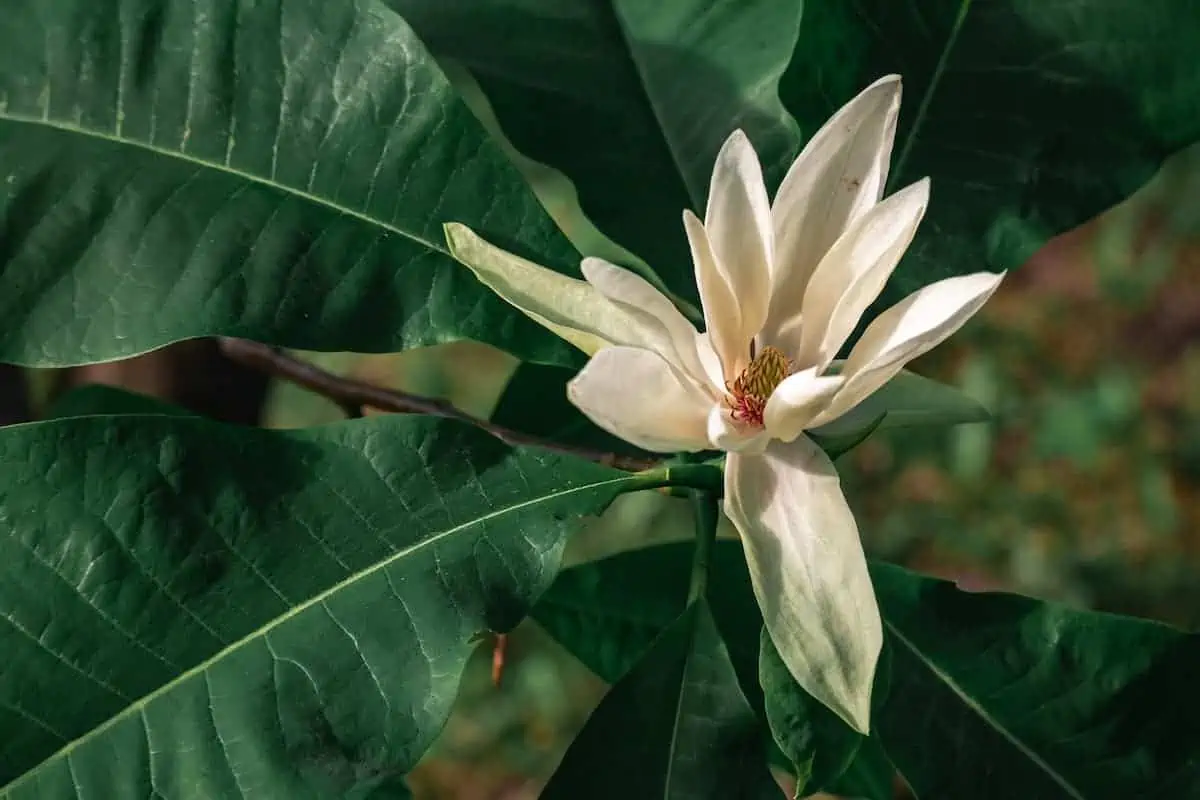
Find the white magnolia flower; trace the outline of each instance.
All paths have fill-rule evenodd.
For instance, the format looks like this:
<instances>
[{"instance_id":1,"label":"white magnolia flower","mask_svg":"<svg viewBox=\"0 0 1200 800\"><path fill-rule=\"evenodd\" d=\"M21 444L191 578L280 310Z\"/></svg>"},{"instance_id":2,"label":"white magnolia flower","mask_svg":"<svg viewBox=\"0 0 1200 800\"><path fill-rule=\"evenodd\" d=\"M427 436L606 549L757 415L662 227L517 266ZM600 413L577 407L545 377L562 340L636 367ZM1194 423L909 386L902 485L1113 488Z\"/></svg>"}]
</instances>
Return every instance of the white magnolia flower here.
<instances>
[{"instance_id":1,"label":"white magnolia flower","mask_svg":"<svg viewBox=\"0 0 1200 800\"><path fill-rule=\"evenodd\" d=\"M665 296L636 274L593 257L581 262L586 283L562 276L493 247L459 225L446 226L452 250L485 283L527 314L593 355L568 387L570 400L598 425L643 449L658 452L726 450L724 509L740 534L768 633L798 684L861 732L868 732L872 680L882 643L882 626L856 525L829 458L802 432L838 418L960 327L994 292L1003 275L980 273L943 280L918 291L873 320L836 373L834 359L910 244L928 202L928 179L910 185L882 200L900 101L900 78L889 75L848 102L807 144L770 202L755 152L743 132L734 131L716 157L704 222L687 210L683 215L703 307L705 331L700 334Z\"/></svg>"}]
</instances>

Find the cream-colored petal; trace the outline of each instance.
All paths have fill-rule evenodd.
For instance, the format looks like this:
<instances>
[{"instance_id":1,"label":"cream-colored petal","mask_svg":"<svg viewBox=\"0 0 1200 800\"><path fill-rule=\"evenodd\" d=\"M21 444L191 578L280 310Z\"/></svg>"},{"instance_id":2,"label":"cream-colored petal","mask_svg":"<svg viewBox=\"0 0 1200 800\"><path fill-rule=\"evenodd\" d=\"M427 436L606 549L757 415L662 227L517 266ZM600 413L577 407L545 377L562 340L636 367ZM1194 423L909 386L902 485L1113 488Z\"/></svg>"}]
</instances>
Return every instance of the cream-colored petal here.
<instances>
[{"instance_id":1,"label":"cream-colored petal","mask_svg":"<svg viewBox=\"0 0 1200 800\"><path fill-rule=\"evenodd\" d=\"M872 683L882 643L882 625L853 514L845 501L833 463L805 436L788 444L773 442L761 456L730 454L726 460L725 511L741 535L754 590L768 633L784 662L800 686L863 734L869 732Z\"/></svg>"},{"instance_id":2,"label":"cream-colored petal","mask_svg":"<svg viewBox=\"0 0 1200 800\"><path fill-rule=\"evenodd\" d=\"M809 282L804 295L801 314L803 323L798 347L784 352L795 352L798 363L825 370L856 327L863 313L878 296L910 243L927 206L929 197L929 180L922 179L887 198L867 211L852 223L821 260Z\"/></svg>"},{"instance_id":3,"label":"cream-colored petal","mask_svg":"<svg viewBox=\"0 0 1200 800\"><path fill-rule=\"evenodd\" d=\"M756 454L764 451L770 440L770 435L765 428L755 427L741 423L733 419L729 408L722 402L710 408L708 419L707 434L710 443L713 448L724 451Z\"/></svg>"},{"instance_id":4,"label":"cream-colored petal","mask_svg":"<svg viewBox=\"0 0 1200 800\"><path fill-rule=\"evenodd\" d=\"M786 442L792 442L828 404L845 380L841 375L819 375L817 368L811 368L789 376L782 381L769 398L764 413L764 423L771 436Z\"/></svg>"},{"instance_id":5,"label":"cream-colored petal","mask_svg":"<svg viewBox=\"0 0 1200 800\"><path fill-rule=\"evenodd\" d=\"M674 366L683 370L698 384L707 386L708 380L697 351L697 331L668 298L637 274L598 258L590 257L582 260L581 269L587 281L608 300L638 322L639 341L623 342L655 351Z\"/></svg>"},{"instance_id":6,"label":"cream-colored petal","mask_svg":"<svg viewBox=\"0 0 1200 800\"><path fill-rule=\"evenodd\" d=\"M745 134L739 129L728 137L717 156L711 181L704 223L716 259L726 272L740 311L741 334L738 338L747 342L759 332L766 317L774 250L770 204L757 155Z\"/></svg>"},{"instance_id":7,"label":"cream-colored petal","mask_svg":"<svg viewBox=\"0 0 1200 800\"><path fill-rule=\"evenodd\" d=\"M587 282L570 278L496 247L481 238L466 226L458 223L449 223L444 226L448 246L453 257L472 270L478 279L510 304L586 353L591 354L610 344L630 342L638 337L639 326L627 313L609 302Z\"/></svg>"},{"instance_id":8,"label":"cream-colored petal","mask_svg":"<svg viewBox=\"0 0 1200 800\"><path fill-rule=\"evenodd\" d=\"M696 341L697 352L702 366L708 379L711 391L718 397L723 397L726 392L726 385L727 381L722 370L722 365L709 336L707 333L698 333Z\"/></svg>"},{"instance_id":9,"label":"cream-colored petal","mask_svg":"<svg viewBox=\"0 0 1200 800\"><path fill-rule=\"evenodd\" d=\"M809 279L819 262L848 225L879 201L886 183L901 95L900 76L890 75L880 79L847 103L810 139L789 170L776 195L772 209L776 251L770 309L766 328L767 343L788 349L774 338L798 313Z\"/></svg>"},{"instance_id":10,"label":"cream-colored petal","mask_svg":"<svg viewBox=\"0 0 1200 800\"><path fill-rule=\"evenodd\" d=\"M816 426L831 422L849 410L900 372L907 363L928 351L958 330L987 300L998 287L1005 273L982 272L942 280L923 288L881 314L870 324L852 350L842 369L846 382L827 407L812 424Z\"/></svg>"},{"instance_id":11,"label":"cream-colored petal","mask_svg":"<svg viewBox=\"0 0 1200 800\"><path fill-rule=\"evenodd\" d=\"M711 402L704 392L656 353L638 348L617 346L605 348L592 357L585 366L567 385L568 399L598 426L639 447L654 452L698 451L708 449L706 425Z\"/></svg>"},{"instance_id":12,"label":"cream-colored petal","mask_svg":"<svg viewBox=\"0 0 1200 800\"><path fill-rule=\"evenodd\" d=\"M744 369L749 360L749 341L744 332L737 298L732 287L732 280L722 263L717 259L703 224L690 210L684 210L683 219L693 259L695 275L703 309L706 333L721 366L722 381L731 380Z\"/></svg>"}]
</instances>

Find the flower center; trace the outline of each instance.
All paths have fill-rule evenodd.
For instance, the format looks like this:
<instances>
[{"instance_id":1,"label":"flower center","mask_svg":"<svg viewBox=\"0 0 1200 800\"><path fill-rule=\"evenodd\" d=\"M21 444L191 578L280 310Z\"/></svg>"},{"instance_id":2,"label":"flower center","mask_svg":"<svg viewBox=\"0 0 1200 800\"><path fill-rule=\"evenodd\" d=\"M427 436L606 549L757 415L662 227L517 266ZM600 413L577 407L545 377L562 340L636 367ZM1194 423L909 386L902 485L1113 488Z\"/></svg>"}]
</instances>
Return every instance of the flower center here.
<instances>
[{"instance_id":1,"label":"flower center","mask_svg":"<svg viewBox=\"0 0 1200 800\"><path fill-rule=\"evenodd\" d=\"M726 399L733 420L759 427L763 427L763 416L768 399L777 386L787 377L791 370L791 362L781 351L773 347L768 346L755 356L739 377L726 387L729 394Z\"/></svg>"}]
</instances>

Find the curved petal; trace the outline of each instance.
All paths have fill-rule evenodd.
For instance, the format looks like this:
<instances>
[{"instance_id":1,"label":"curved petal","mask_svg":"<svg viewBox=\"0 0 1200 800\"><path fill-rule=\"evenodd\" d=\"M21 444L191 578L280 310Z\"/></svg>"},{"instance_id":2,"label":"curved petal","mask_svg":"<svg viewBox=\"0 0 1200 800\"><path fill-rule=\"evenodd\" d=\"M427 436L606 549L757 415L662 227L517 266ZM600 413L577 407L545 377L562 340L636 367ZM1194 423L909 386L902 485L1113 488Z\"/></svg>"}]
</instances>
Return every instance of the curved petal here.
<instances>
[{"instance_id":1,"label":"curved petal","mask_svg":"<svg viewBox=\"0 0 1200 800\"><path fill-rule=\"evenodd\" d=\"M698 451L708 449L706 425L712 403L703 392L656 353L638 348L617 346L605 348L592 357L585 366L567 385L568 399L601 428L639 447L652 452Z\"/></svg>"},{"instance_id":2,"label":"curved petal","mask_svg":"<svg viewBox=\"0 0 1200 800\"><path fill-rule=\"evenodd\" d=\"M771 436L786 442L792 442L827 405L845 380L841 375L819 375L817 368L810 368L787 377L776 388L768 400L764 413L764 423Z\"/></svg>"},{"instance_id":3,"label":"curved petal","mask_svg":"<svg viewBox=\"0 0 1200 800\"><path fill-rule=\"evenodd\" d=\"M774 248L770 204L757 155L745 134L737 129L728 138L719 152L714 165L704 223L714 254L730 279L730 286L740 309L741 334L738 338L748 343L759 332L766 317Z\"/></svg>"},{"instance_id":4,"label":"curved petal","mask_svg":"<svg viewBox=\"0 0 1200 800\"><path fill-rule=\"evenodd\" d=\"M697 351L697 331L670 300L639 275L599 258L589 257L582 260L581 269L587 281L609 301L639 323L638 340L621 342L653 350L673 365L682 369L698 384L706 385L708 381Z\"/></svg>"},{"instance_id":5,"label":"curved petal","mask_svg":"<svg viewBox=\"0 0 1200 800\"><path fill-rule=\"evenodd\" d=\"M769 443L770 435L765 428L760 428L742 424L733 419L728 408L722 403L716 405L709 410L707 434L712 447L723 451L755 454L763 452Z\"/></svg>"},{"instance_id":6,"label":"curved petal","mask_svg":"<svg viewBox=\"0 0 1200 800\"><path fill-rule=\"evenodd\" d=\"M726 512L741 535L755 594L768 632L785 664L800 686L865 735L869 730L870 702L875 669L882 644L882 625L854 518L844 498L832 462L805 436L789 444L772 443L762 456L729 454L726 464Z\"/></svg>"},{"instance_id":7,"label":"curved petal","mask_svg":"<svg viewBox=\"0 0 1200 800\"><path fill-rule=\"evenodd\" d=\"M481 238L466 226L458 223L448 223L443 227L451 255L470 269L480 281L503 299L537 322L590 355L602 347L617 343L627 343L638 338L639 326L622 310L610 303L593 287L586 282L570 278L496 247Z\"/></svg>"},{"instance_id":8,"label":"curved petal","mask_svg":"<svg viewBox=\"0 0 1200 800\"><path fill-rule=\"evenodd\" d=\"M886 182L901 97L900 76L889 75L873 83L839 110L808 142L785 176L772 206L776 251L770 311L766 328L768 343L788 349L772 338L798 311L813 269L849 224L880 200Z\"/></svg>"},{"instance_id":9,"label":"curved petal","mask_svg":"<svg viewBox=\"0 0 1200 800\"><path fill-rule=\"evenodd\" d=\"M712 392L720 398L725 395L727 381L722 371L722 365L708 333L698 333L696 337L696 347L701 364L709 383Z\"/></svg>"},{"instance_id":10,"label":"curved petal","mask_svg":"<svg viewBox=\"0 0 1200 800\"><path fill-rule=\"evenodd\" d=\"M705 331L720 362L723 379L720 383L732 379L744 369L749 360L749 339L745 337L738 302L732 288L732 279L714 253L707 233L701 221L689 210L684 210L683 219L691 251L705 322Z\"/></svg>"},{"instance_id":11,"label":"curved petal","mask_svg":"<svg viewBox=\"0 0 1200 800\"><path fill-rule=\"evenodd\" d=\"M842 370L846 382L827 408L812 424L819 425L828 423L845 413L900 372L907 363L928 351L959 329L987 300L999 285L1005 273L981 272L940 281L925 287L881 314L870 324L852 350Z\"/></svg>"},{"instance_id":12,"label":"curved petal","mask_svg":"<svg viewBox=\"0 0 1200 800\"><path fill-rule=\"evenodd\" d=\"M785 352L794 352L799 363L825 370L856 327L862 315L879 294L912 240L928 204L930 183L927 178L908 186L874 206L852 223L821 260L808 283L801 308L803 323L798 346Z\"/></svg>"}]
</instances>

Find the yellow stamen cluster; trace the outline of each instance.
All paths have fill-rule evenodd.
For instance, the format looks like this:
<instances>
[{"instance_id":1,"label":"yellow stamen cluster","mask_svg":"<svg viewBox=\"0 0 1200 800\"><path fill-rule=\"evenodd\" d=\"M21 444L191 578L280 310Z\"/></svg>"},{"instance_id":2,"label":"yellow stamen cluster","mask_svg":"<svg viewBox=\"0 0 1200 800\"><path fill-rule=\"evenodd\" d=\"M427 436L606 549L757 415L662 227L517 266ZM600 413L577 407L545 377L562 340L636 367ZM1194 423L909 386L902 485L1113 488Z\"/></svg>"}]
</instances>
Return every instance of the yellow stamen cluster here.
<instances>
[{"instance_id":1,"label":"yellow stamen cluster","mask_svg":"<svg viewBox=\"0 0 1200 800\"><path fill-rule=\"evenodd\" d=\"M777 386L787 377L791 370L791 362L779 349L768 346L758 353L742 373L731 385L727 385L729 395L727 402L734 420L759 427L763 426L763 416L767 401Z\"/></svg>"}]
</instances>

